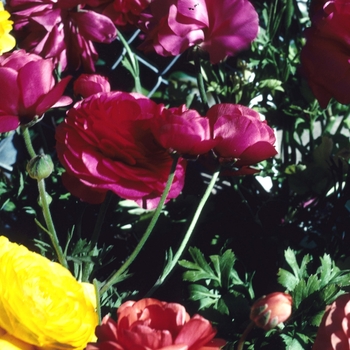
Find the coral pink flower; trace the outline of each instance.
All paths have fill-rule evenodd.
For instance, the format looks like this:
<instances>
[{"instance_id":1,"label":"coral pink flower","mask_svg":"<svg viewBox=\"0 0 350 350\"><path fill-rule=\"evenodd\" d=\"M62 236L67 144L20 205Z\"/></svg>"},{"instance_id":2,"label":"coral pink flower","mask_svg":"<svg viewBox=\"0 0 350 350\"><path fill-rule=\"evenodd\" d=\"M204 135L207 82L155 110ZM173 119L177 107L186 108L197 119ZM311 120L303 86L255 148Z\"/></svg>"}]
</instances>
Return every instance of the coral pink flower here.
<instances>
[{"instance_id":1,"label":"coral pink flower","mask_svg":"<svg viewBox=\"0 0 350 350\"><path fill-rule=\"evenodd\" d=\"M81 74L78 78L74 83L73 88L75 95L80 95L85 98L99 92L110 92L111 88L107 78L97 74Z\"/></svg>"},{"instance_id":2,"label":"coral pink flower","mask_svg":"<svg viewBox=\"0 0 350 350\"><path fill-rule=\"evenodd\" d=\"M18 50L0 56L0 84L1 88L0 101L0 132L4 132L16 129L20 124L24 125L32 122L40 118L48 109L56 107L65 106L73 101L69 98L62 95L71 77L66 77L56 84L53 74L54 66L51 60L43 58L34 54L29 54L22 50Z\"/></svg>"},{"instance_id":3,"label":"coral pink flower","mask_svg":"<svg viewBox=\"0 0 350 350\"><path fill-rule=\"evenodd\" d=\"M212 138L220 141L213 149L221 164L232 163L234 167L243 168L236 174L248 174L256 171L246 166L252 165L272 157L277 154L274 144L276 140L273 129L270 128L265 121L261 121L260 116L256 111L244 106L232 104L217 104L209 109L206 116L209 118L212 131Z\"/></svg>"},{"instance_id":4,"label":"coral pink flower","mask_svg":"<svg viewBox=\"0 0 350 350\"><path fill-rule=\"evenodd\" d=\"M307 41L301 52L302 71L307 80L310 87L322 108L326 108L331 98L335 98L339 102L343 104L350 104L350 95L348 92L350 89L350 46L349 42L350 20L350 1L338 0L334 0L326 3L320 11L316 12L312 19L312 26L305 31ZM322 1L313 8L316 10L321 8Z\"/></svg>"},{"instance_id":5,"label":"coral pink flower","mask_svg":"<svg viewBox=\"0 0 350 350\"><path fill-rule=\"evenodd\" d=\"M134 200L139 204L147 208L152 208L156 207L166 184L173 160L167 151L157 143L150 129L151 119L159 117L164 107L139 94L118 92L99 93L79 102L68 111L66 120L58 126L56 135L58 156L67 171L63 176L64 184L72 194L90 203L102 203L107 191L111 191L123 198ZM174 180L167 199L174 198L178 196L183 186L186 163L182 158L177 165Z\"/></svg>"},{"instance_id":6,"label":"coral pink flower","mask_svg":"<svg viewBox=\"0 0 350 350\"><path fill-rule=\"evenodd\" d=\"M337 298L331 305L327 307L318 330L316 338L312 350L332 350L349 349L350 338L349 334L350 314L350 294L344 294Z\"/></svg>"},{"instance_id":7,"label":"coral pink flower","mask_svg":"<svg viewBox=\"0 0 350 350\"><path fill-rule=\"evenodd\" d=\"M174 303L168 303L153 299L147 298L136 302L132 301L128 301L121 305L118 310L118 322L113 321L108 315L103 320L102 325L96 328L97 343L88 343L86 350L102 350L113 349L124 350L145 349L154 350L158 349L187 350L218 350L227 343L221 339L214 339L216 332L211 325L209 321L198 315L196 315L191 318L182 305Z\"/></svg>"},{"instance_id":8,"label":"coral pink flower","mask_svg":"<svg viewBox=\"0 0 350 350\"><path fill-rule=\"evenodd\" d=\"M184 105L178 108L172 108L168 110L164 110L161 117L153 119L152 127L152 132L159 143L165 148L171 151L175 151L180 154L185 155L194 155L194 156L206 153L216 145L218 141L211 139L210 131L209 119L201 117L196 110L188 110Z\"/></svg>"},{"instance_id":9,"label":"coral pink flower","mask_svg":"<svg viewBox=\"0 0 350 350\"><path fill-rule=\"evenodd\" d=\"M265 330L269 330L276 327L280 323L285 322L290 316L292 312L292 297L288 294L279 292L275 292L267 295L259 299L252 305L251 309L250 318L257 326L262 328Z\"/></svg>"},{"instance_id":10,"label":"coral pink flower","mask_svg":"<svg viewBox=\"0 0 350 350\"><path fill-rule=\"evenodd\" d=\"M154 48L157 53L164 56L174 56L183 52L191 46L198 45L204 50L208 52L212 63L217 63L227 56L231 56L244 49L256 38L258 31L258 16L252 4L247 0L219 0L215 1L209 0L153 0L150 5L140 16L139 26L146 34L146 41L139 47L148 51Z\"/></svg>"},{"instance_id":11,"label":"coral pink flower","mask_svg":"<svg viewBox=\"0 0 350 350\"><path fill-rule=\"evenodd\" d=\"M82 5L90 3L88 1L76 0L7 0L7 7L14 22L14 27L17 40L20 47L46 58L52 58L55 64L60 65L61 70L65 70L68 64L71 69L76 70L81 67L86 71L91 72L95 71L94 64L98 57L97 53L92 42L109 43L116 38L116 29L113 23L110 19L103 15L90 10L83 9Z\"/></svg>"}]
</instances>

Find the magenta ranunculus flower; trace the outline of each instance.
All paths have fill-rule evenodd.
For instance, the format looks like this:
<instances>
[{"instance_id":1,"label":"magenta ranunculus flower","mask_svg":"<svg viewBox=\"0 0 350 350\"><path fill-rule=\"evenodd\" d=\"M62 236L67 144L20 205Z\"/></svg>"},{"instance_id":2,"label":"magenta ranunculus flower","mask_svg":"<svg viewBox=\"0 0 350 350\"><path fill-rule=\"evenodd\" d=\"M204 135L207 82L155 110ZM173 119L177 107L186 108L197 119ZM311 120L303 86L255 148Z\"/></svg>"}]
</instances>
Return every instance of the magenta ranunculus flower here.
<instances>
[{"instance_id":1,"label":"magenta ranunculus flower","mask_svg":"<svg viewBox=\"0 0 350 350\"><path fill-rule=\"evenodd\" d=\"M231 164L236 168L242 169L235 173L241 175L257 172L249 167L249 166L274 156L278 153L274 146L276 139L273 129L267 125L266 121L261 120L259 113L245 106L234 104L218 104L211 107L208 111L206 116L209 118L212 132L212 138L220 141L213 149L220 163L224 164Z\"/></svg>"},{"instance_id":2,"label":"magenta ranunculus flower","mask_svg":"<svg viewBox=\"0 0 350 350\"><path fill-rule=\"evenodd\" d=\"M247 48L257 35L259 26L258 21L258 15L251 3L247 0L153 0L150 5L140 16L139 26L146 34L145 42L139 48L149 51L154 48L157 53L163 56L175 56L183 52L188 48L196 45L208 52L212 63L217 63L228 56L232 56Z\"/></svg>"},{"instance_id":3,"label":"magenta ranunculus flower","mask_svg":"<svg viewBox=\"0 0 350 350\"><path fill-rule=\"evenodd\" d=\"M350 294L348 293L338 297L332 304L327 307L318 330L316 338L312 350L336 350L349 349L350 337Z\"/></svg>"},{"instance_id":4,"label":"magenta ranunculus flower","mask_svg":"<svg viewBox=\"0 0 350 350\"><path fill-rule=\"evenodd\" d=\"M302 72L322 108L326 108L329 101L332 97L342 104L350 104L350 45L349 41L350 23L350 0L335 0L329 1L321 8L322 3L314 6L316 10L312 18L312 26L305 31L306 43L302 50L301 54Z\"/></svg>"},{"instance_id":5,"label":"magenta ranunculus flower","mask_svg":"<svg viewBox=\"0 0 350 350\"><path fill-rule=\"evenodd\" d=\"M96 2L89 5L96 7L96 11L100 12L110 18L117 26L136 25L139 19L140 14L153 0L91 0Z\"/></svg>"},{"instance_id":6,"label":"magenta ranunculus flower","mask_svg":"<svg viewBox=\"0 0 350 350\"><path fill-rule=\"evenodd\" d=\"M45 58L52 58L55 64L60 66L62 70L66 69L68 64L70 69L76 70L81 67L88 72L95 72L94 63L98 59L98 55L93 45L93 42L106 43L112 42L116 37L116 28L112 21L107 17L90 10L83 9L83 5L89 4L89 1L75 0L7 0L7 9L11 14L11 18L14 22L14 28L17 41L20 47L30 52L35 53Z\"/></svg>"},{"instance_id":7,"label":"magenta ranunculus flower","mask_svg":"<svg viewBox=\"0 0 350 350\"><path fill-rule=\"evenodd\" d=\"M81 74L74 83L73 88L75 95L80 95L85 98L90 96L96 93L103 92L110 92L111 88L109 82L107 78L97 74Z\"/></svg>"},{"instance_id":8,"label":"magenta ranunculus flower","mask_svg":"<svg viewBox=\"0 0 350 350\"><path fill-rule=\"evenodd\" d=\"M169 303L150 298L146 298L138 301L127 301L120 306L117 312L119 321L115 322L109 315L104 317L101 325L96 327L97 343L88 343L86 350L108 350L112 349L121 350L148 349L159 350L163 349L184 350L219 350L227 343L223 339L215 338L216 331L208 320L199 315L190 316L182 305L175 303Z\"/></svg>"},{"instance_id":9,"label":"magenta ranunculus flower","mask_svg":"<svg viewBox=\"0 0 350 350\"><path fill-rule=\"evenodd\" d=\"M171 152L175 150L178 154L195 156L206 153L216 145L217 141L211 138L209 119L202 117L196 110L188 110L185 105L178 108L171 108L168 110L164 110L160 118L153 118L152 131L155 137L160 144Z\"/></svg>"},{"instance_id":10,"label":"magenta ranunculus flower","mask_svg":"<svg viewBox=\"0 0 350 350\"><path fill-rule=\"evenodd\" d=\"M153 118L158 118L164 109L164 105L158 105L144 96L134 93L127 93L119 92L99 93L81 101L68 111L65 121L58 126L56 135L58 156L66 171L63 175L63 183L72 194L90 203L101 203L104 199L107 191L111 191L123 198L137 201L139 205L149 209L156 207L165 187L173 160L166 149L160 146L153 136L150 127ZM180 159L176 169L174 180L167 199L176 198L183 188L186 160Z\"/></svg>"},{"instance_id":11,"label":"magenta ranunculus flower","mask_svg":"<svg viewBox=\"0 0 350 350\"><path fill-rule=\"evenodd\" d=\"M10 53L4 54L0 56L0 84L1 88L0 101L0 132L5 132L16 129L20 125L24 125L41 118L46 111L51 108L69 105L72 101L71 98L62 95L71 77L63 78L57 85L53 74L54 66L50 59L44 59L38 55L26 53L24 50L17 50Z\"/></svg>"}]
</instances>

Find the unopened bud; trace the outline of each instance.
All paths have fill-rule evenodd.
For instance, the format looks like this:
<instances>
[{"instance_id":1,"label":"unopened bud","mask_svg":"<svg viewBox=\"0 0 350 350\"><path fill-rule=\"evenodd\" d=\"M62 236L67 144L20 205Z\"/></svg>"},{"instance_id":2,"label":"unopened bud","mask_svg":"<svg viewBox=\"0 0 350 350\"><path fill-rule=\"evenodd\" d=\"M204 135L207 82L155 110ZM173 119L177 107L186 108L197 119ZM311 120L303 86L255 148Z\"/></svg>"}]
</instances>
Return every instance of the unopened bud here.
<instances>
[{"instance_id":1,"label":"unopened bud","mask_svg":"<svg viewBox=\"0 0 350 350\"><path fill-rule=\"evenodd\" d=\"M30 177L37 180L41 180L48 177L52 173L53 169L53 163L51 158L49 155L41 154L43 155L38 155L33 158L27 163L27 167L26 168L28 173Z\"/></svg>"},{"instance_id":2,"label":"unopened bud","mask_svg":"<svg viewBox=\"0 0 350 350\"><path fill-rule=\"evenodd\" d=\"M283 293L279 292L275 292L263 297L259 299L253 304L251 308L250 319L259 327L265 330L269 330L276 327L279 324L286 321L290 316L292 312L292 297L288 294Z\"/></svg>"}]
</instances>

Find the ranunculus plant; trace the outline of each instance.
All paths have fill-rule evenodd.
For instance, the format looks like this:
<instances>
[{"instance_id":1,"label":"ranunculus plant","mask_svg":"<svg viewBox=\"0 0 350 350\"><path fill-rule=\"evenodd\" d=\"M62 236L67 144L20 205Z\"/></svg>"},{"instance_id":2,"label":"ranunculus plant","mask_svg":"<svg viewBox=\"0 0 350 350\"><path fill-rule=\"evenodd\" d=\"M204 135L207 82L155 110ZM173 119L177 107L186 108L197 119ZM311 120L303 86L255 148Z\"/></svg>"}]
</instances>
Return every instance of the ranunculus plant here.
<instances>
[{"instance_id":1,"label":"ranunculus plant","mask_svg":"<svg viewBox=\"0 0 350 350\"><path fill-rule=\"evenodd\" d=\"M20 125L25 125L41 118L46 111L51 108L69 105L72 100L70 97L62 96L71 77L64 77L60 82L56 83L53 73L54 65L50 59L44 59L38 55L26 53L24 50L18 50L0 56L0 84L2 88L2 92L0 95L0 132L4 132L14 130Z\"/></svg>"},{"instance_id":2,"label":"ranunculus plant","mask_svg":"<svg viewBox=\"0 0 350 350\"><path fill-rule=\"evenodd\" d=\"M168 110L164 110L160 117L152 119L152 133L160 144L171 152L174 151L180 154L196 156L206 153L215 146L218 142L211 138L209 119L202 117L196 110L188 110L184 105L178 108L171 108Z\"/></svg>"},{"instance_id":3,"label":"ranunculus plant","mask_svg":"<svg viewBox=\"0 0 350 350\"><path fill-rule=\"evenodd\" d=\"M154 0L146 10L140 15L139 26L146 34L145 42L139 47L147 51L153 49L159 54L165 56L175 56L183 52L190 47L197 45L203 50L209 53L211 62L216 63L247 48L256 37L258 32L258 15L251 3L247 0L220 0L216 1L206 0L193 1L189 0L182 1L178 0Z\"/></svg>"},{"instance_id":4,"label":"ranunculus plant","mask_svg":"<svg viewBox=\"0 0 350 350\"><path fill-rule=\"evenodd\" d=\"M267 125L266 121L262 121L259 113L247 107L235 104L218 104L211 107L208 111L206 115L210 122L212 137L219 142L213 149L218 160L222 165L229 164L234 166L238 170L235 174L247 174L256 172L248 166L250 166L274 156L278 153L274 146L276 139L273 129Z\"/></svg>"},{"instance_id":5,"label":"ranunculus plant","mask_svg":"<svg viewBox=\"0 0 350 350\"><path fill-rule=\"evenodd\" d=\"M151 123L153 118L158 118L164 109L164 105L158 105L144 96L136 93L112 92L96 94L78 103L70 109L64 122L58 126L56 135L58 156L67 171L63 176L63 181L68 190L74 195L90 203L101 203L105 198L107 191L111 191L124 198L136 201L139 205L148 208L155 208L165 187L173 160L168 151L157 143L151 131ZM186 164L185 160L180 160L177 166L173 183L168 195L168 199L177 197L182 189Z\"/></svg>"},{"instance_id":6,"label":"ranunculus plant","mask_svg":"<svg viewBox=\"0 0 350 350\"><path fill-rule=\"evenodd\" d=\"M327 307L318 330L316 338L312 350L329 350L348 349L350 340L349 330L350 312L350 294L345 294L338 297L332 304Z\"/></svg>"},{"instance_id":7,"label":"ranunculus plant","mask_svg":"<svg viewBox=\"0 0 350 350\"><path fill-rule=\"evenodd\" d=\"M99 350L116 349L123 350L146 349L151 349L155 350L168 349L180 350L184 349L193 350L201 350L208 349L217 350L224 346L226 342L224 340L214 338L217 333L208 320L198 315L190 317L182 305L175 303L169 303L149 298L136 301L128 301L121 305L117 312L118 321L116 323L109 315L104 318L102 324L96 328L96 335L98 338L98 343L89 343L86 350Z\"/></svg>"},{"instance_id":8,"label":"ranunculus plant","mask_svg":"<svg viewBox=\"0 0 350 350\"><path fill-rule=\"evenodd\" d=\"M348 92L350 88L350 57L349 53L350 47L349 42L350 20L350 2L341 0L335 0L329 1L323 6L318 2L312 17L312 26L305 31L306 43L301 52L302 71L313 93L319 102L322 108L326 108L331 98L333 98L343 104L350 104L350 96Z\"/></svg>"},{"instance_id":9,"label":"ranunculus plant","mask_svg":"<svg viewBox=\"0 0 350 350\"><path fill-rule=\"evenodd\" d=\"M0 236L0 327L10 335L24 342L46 350L71 349L84 349L87 342L94 340L94 330L98 322L97 314L95 310L96 305L94 285L86 283L79 283L66 268L36 253L29 251L26 247L12 243L4 236Z\"/></svg>"},{"instance_id":10,"label":"ranunculus plant","mask_svg":"<svg viewBox=\"0 0 350 350\"><path fill-rule=\"evenodd\" d=\"M290 316L292 312L292 297L288 294L279 292L275 292L259 298L252 306L251 309L250 317L253 322L259 327L263 328L265 330L269 330L276 327L279 324L286 321Z\"/></svg>"},{"instance_id":11,"label":"ranunculus plant","mask_svg":"<svg viewBox=\"0 0 350 350\"><path fill-rule=\"evenodd\" d=\"M89 1L73 0L63 0L33 1L29 0L25 2L18 0L8 0L7 7L11 13L14 23L14 28L19 38L18 43L21 48L46 58L52 58L56 66L59 66L61 70L69 69L76 70L82 67L86 72L95 72L94 62L99 58L97 52L93 45L93 42L106 43L111 43L116 37L116 29L112 21L107 17L94 11L82 8Z\"/></svg>"},{"instance_id":12,"label":"ranunculus plant","mask_svg":"<svg viewBox=\"0 0 350 350\"><path fill-rule=\"evenodd\" d=\"M73 89L75 95L79 95L85 98L90 96L96 93L103 92L110 92L111 88L107 78L103 76L96 74L81 74L74 82Z\"/></svg>"}]
</instances>

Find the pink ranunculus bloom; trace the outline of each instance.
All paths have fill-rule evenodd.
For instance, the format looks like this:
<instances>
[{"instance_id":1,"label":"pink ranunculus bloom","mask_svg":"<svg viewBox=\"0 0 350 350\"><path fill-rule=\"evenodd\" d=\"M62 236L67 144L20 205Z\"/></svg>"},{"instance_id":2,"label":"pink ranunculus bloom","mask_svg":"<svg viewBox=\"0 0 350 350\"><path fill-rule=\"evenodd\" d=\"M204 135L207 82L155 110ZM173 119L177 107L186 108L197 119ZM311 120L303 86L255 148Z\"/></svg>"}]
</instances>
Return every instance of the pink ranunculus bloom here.
<instances>
[{"instance_id":1,"label":"pink ranunculus bloom","mask_svg":"<svg viewBox=\"0 0 350 350\"><path fill-rule=\"evenodd\" d=\"M71 77L63 78L57 85L53 74L54 66L50 59L44 59L38 55L26 53L24 50L17 50L10 53L4 54L0 56L0 84L1 88L0 101L0 132L5 132L16 129L20 125L25 125L39 119L48 109L56 107L65 106L72 102L71 98L62 95Z\"/></svg>"},{"instance_id":2,"label":"pink ranunculus bloom","mask_svg":"<svg viewBox=\"0 0 350 350\"><path fill-rule=\"evenodd\" d=\"M94 6L96 7L96 11L102 13L111 19L117 26L136 25L139 19L140 13L149 6L152 0L95 0Z\"/></svg>"},{"instance_id":3,"label":"pink ranunculus bloom","mask_svg":"<svg viewBox=\"0 0 350 350\"><path fill-rule=\"evenodd\" d=\"M222 165L231 164L236 168L242 168L236 172L236 175L252 174L256 171L248 167L269 158L275 156L277 152L274 146L276 139L273 129L267 125L266 121L261 120L259 113L245 106L234 104L218 104L211 107L208 111L206 116L210 121L212 136L213 139L219 140L218 144L213 148L215 154Z\"/></svg>"},{"instance_id":4,"label":"pink ranunculus bloom","mask_svg":"<svg viewBox=\"0 0 350 350\"><path fill-rule=\"evenodd\" d=\"M302 73L305 77L312 91L322 108L326 108L331 98L333 98L343 104L350 104L350 95L348 92L350 89L350 47L349 39L350 25L350 1L346 0L329 1L321 8L322 2L314 8L321 9L320 11L316 11L312 18L312 26L305 31L306 43L301 52Z\"/></svg>"},{"instance_id":5,"label":"pink ranunculus bloom","mask_svg":"<svg viewBox=\"0 0 350 350\"><path fill-rule=\"evenodd\" d=\"M350 294L344 294L337 298L331 305L327 307L318 330L316 338L312 350L336 350L349 349L350 339L349 329L350 319Z\"/></svg>"},{"instance_id":6,"label":"pink ranunculus bloom","mask_svg":"<svg viewBox=\"0 0 350 350\"><path fill-rule=\"evenodd\" d=\"M183 155L197 156L206 153L216 145L218 141L212 139L210 131L209 120L208 118L203 118L196 110L188 110L184 105L178 108L171 108L167 110L164 110L160 118L154 118L151 128L156 139L162 146L170 151Z\"/></svg>"},{"instance_id":7,"label":"pink ranunculus bloom","mask_svg":"<svg viewBox=\"0 0 350 350\"><path fill-rule=\"evenodd\" d=\"M250 319L254 322L256 326L263 328L266 331L276 327L279 324L286 321L290 316L292 312L292 297L288 294L280 292L275 292L259 298L251 307Z\"/></svg>"},{"instance_id":8,"label":"pink ranunculus bloom","mask_svg":"<svg viewBox=\"0 0 350 350\"><path fill-rule=\"evenodd\" d=\"M90 203L101 203L104 199L107 191L111 191L123 198L136 201L139 205L149 209L155 208L165 187L173 160L165 148L160 146L152 134L150 127L152 119L159 117L164 107L139 94L115 91L108 93L99 93L81 101L68 111L65 121L58 126L56 135L58 156L66 171L63 175L63 183L72 194ZM180 159L175 172L175 177L167 199L176 198L183 188L186 160Z\"/></svg>"},{"instance_id":9,"label":"pink ranunculus bloom","mask_svg":"<svg viewBox=\"0 0 350 350\"><path fill-rule=\"evenodd\" d=\"M136 301L128 301L121 305L117 311L118 321L116 322L108 316L104 317L102 324L96 328L97 343L88 343L86 350L107 350L111 349L124 350L145 349L154 350L168 349L177 350L218 350L226 344L224 340L214 338L217 333L208 320L198 315L196 315L191 318L182 305L175 303L169 303L149 298Z\"/></svg>"},{"instance_id":10,"label":"pink ranunculus bloom","mask_svg":"<svg viewBox=\"0 0 350 350\"><path fill-rule=\"evenodd\" d=\"M75 95L80 95L84 98L88 97L96 93L103 92L110 92L111 88L109 82L107 78L97 74L81 74L74 83L73 90Z\"/></svg>"},{"instance_id":11,"label":"pink ranunculus bloom","mask_svg":"<svg viewBox=\"0 0 350 350\"><path fill-rule=\"evenodd\" d=\"M197 45L209 53L211 62L215 64L229 56L235 55L240 51L247 48L257 35L259 26L258 21L258 15L251 3L247 0L153 0L150 5L140 16L139 26L146 34L145 42L139 47L147 52L153 49L159 54L165 56L175 56L183 52L188 48Z\"/></svg>"},{"instance_id":12,"label":"pink ranunculus bloom","mask_svg":"<svg viewBox=\"0 0 350 350\"><path fill-rule=\"evenodd\" d=\"M82 67L86 72L95 72L94 62L98 60L98 55L93 45L93 42L106 43L112 42L116 37L116 28L112 21L107 17L90 10L83 9L83 5L90 3L88 1L76 0L7 0L7 10L11 13L11 17L14 22L14 29L17 41L20 47L30 52L35 53L45 58L52 58L55 64L59 66L61 70L69 69L76 70Z\"/></svg>"}]
</instances>

